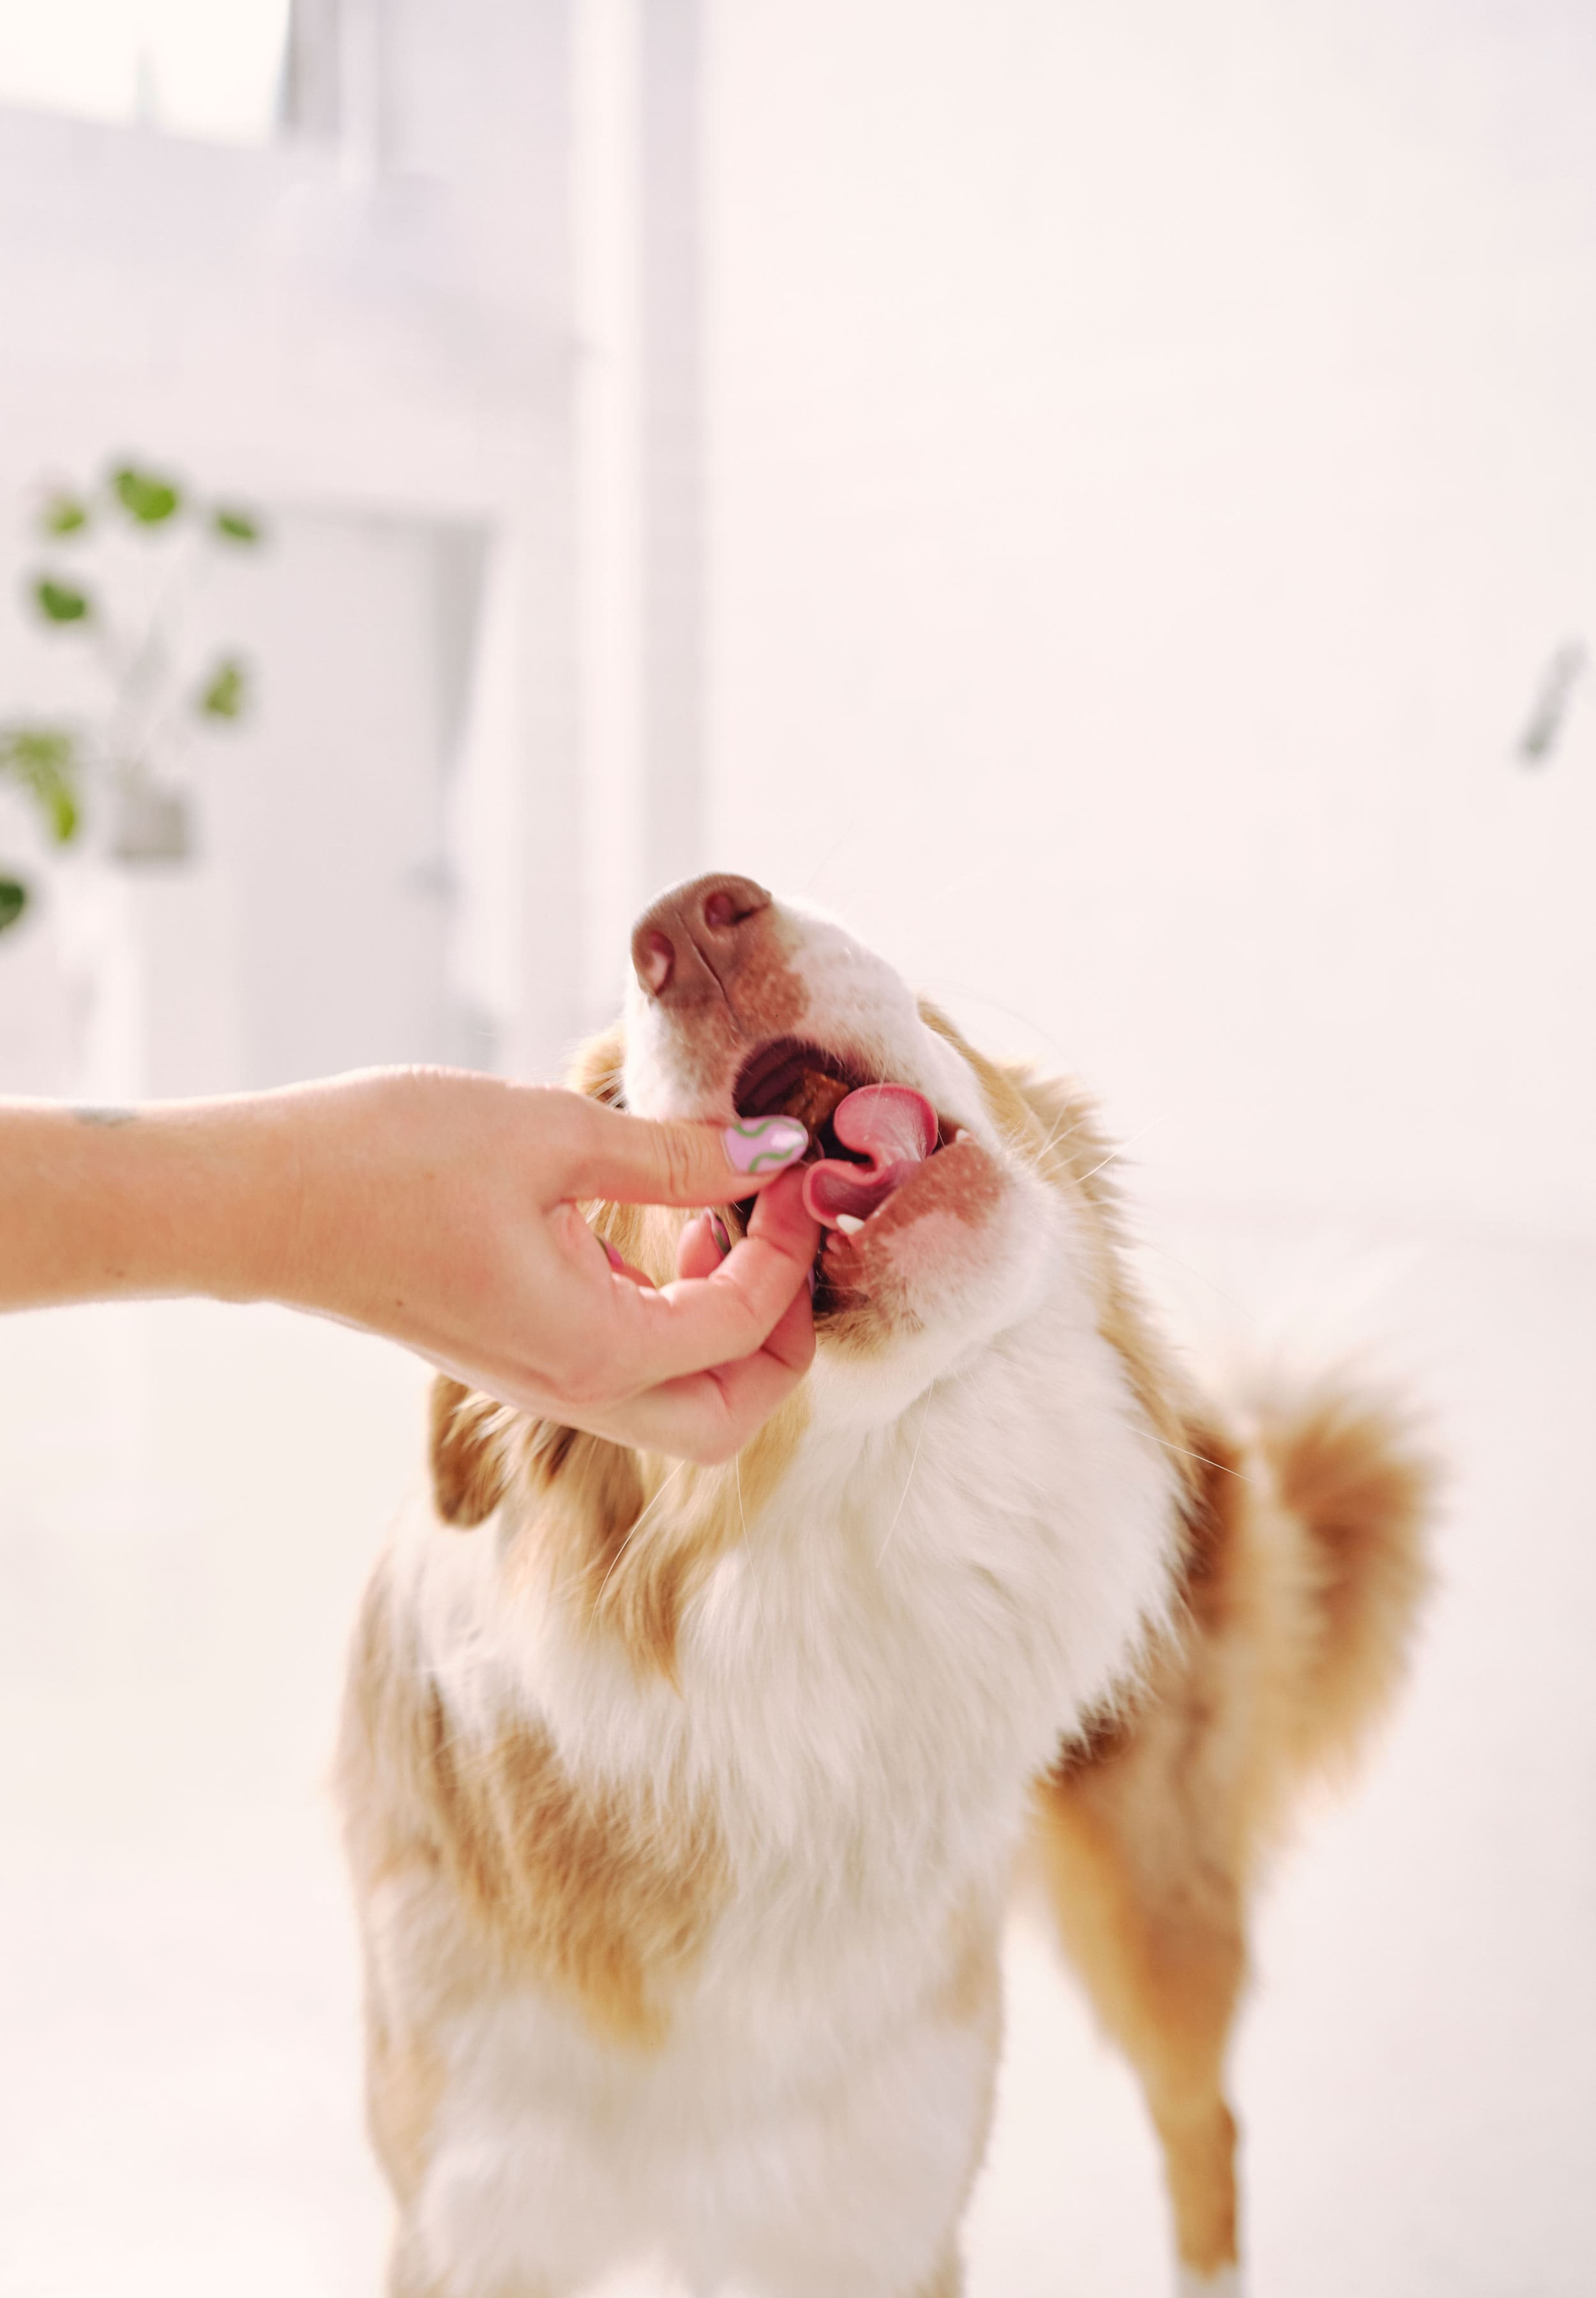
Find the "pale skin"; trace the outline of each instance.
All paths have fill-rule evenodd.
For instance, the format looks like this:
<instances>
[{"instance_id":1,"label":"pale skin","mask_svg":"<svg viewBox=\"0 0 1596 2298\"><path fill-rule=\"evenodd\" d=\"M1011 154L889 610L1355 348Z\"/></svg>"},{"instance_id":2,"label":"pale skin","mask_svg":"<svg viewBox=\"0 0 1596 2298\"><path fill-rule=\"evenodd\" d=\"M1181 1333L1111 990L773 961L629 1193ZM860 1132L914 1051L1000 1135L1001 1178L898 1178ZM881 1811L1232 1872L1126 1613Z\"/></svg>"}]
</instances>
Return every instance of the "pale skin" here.
<instances>
[{"instance_id":1,"label":"pale skin","mask_svg":"<svg viewBox=\"0 0 1596 2298\"><path fill-rule=\"evenodd\" d=\"M0 1309L186 1294L284 1303L379 1333L508 1404L631 1444L708 1462L731 1458L788 1395L810 1365L815 1343L807 1279L820 1233L804 1207L793 1155L781 1170L738 1170L718 1126L642 1120L572 1093L461 1072L395 1070L363 1072L273 1092L109 1112L24 1101L0 1104ZM657 1288L639 1271L613 1267L581 1209L597 1199L704 1208L757 1196L748 1236L726 1253L702 1210L682 1228L676 1280Z\"/></svg>"}]
</instances>

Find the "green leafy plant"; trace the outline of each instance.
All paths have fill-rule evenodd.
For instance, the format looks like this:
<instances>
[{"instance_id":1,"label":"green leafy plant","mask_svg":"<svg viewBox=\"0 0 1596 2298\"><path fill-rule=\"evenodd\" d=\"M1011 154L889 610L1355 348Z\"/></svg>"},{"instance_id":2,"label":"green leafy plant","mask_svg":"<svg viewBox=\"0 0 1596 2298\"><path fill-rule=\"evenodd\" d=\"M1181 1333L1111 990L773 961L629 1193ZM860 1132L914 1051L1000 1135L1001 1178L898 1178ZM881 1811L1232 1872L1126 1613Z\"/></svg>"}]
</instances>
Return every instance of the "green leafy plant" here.
<instances>
[{"instance_id":1,"label":"green leafy plant","mask_svg":"<svg viewBox=\"0 0 1596 2298\"><path fill-rule=\"evenodd\" d=\"M79 790L79 767L72 735L64 730L34 726L0 728L0 771L22 786L36 801L48 835L58 845L69 844L76 835L81 820Z\"/></svg>"},{"instance_id":2,"label":"green leafy plant","mask_svg":"<svg viewBox=\"0 0 1596 2298\"><path fill-rule=\"evenodd\" d=\"M247 673L244 665L235 657L221 661L198 697L197 707L204 715L227 721L236 720L244 712L247 698Z\"/></svg>"},{"instance_id":3,"label":"green leafy plant","mask_svg":"<svg viewBox=\"0 0 1596 2298\"><path fill-rule=\"evenodd\" d=\"M253 695L250 670L243 657L229 649L194 676L181 674L174 626L178 574L189 574L203 551L256 549L265 538L259 516L237 503L198 500L170 473L127 460L92 486L54 485L39 500L33 531L48 550L49 561L30 570L22 589L24 608L38 625L63 642L87 646L86 665L100 686L102 704L81 721L24 719L0 723L0 778L28 794L50 843L65 847L80 836L92 794L112 798L120 824L109 843L122 860L172 858L183 850L184 800L170 780L171 764L191 728L235 725L248 715ZM100 538L111 541L118 531L152 547L160 537L172 561L166 580L151 599L120 594L112 568L98 583L80 561ZM0 932L26 911L29 889L15 876L0 876Z\"/></svg>"},{"instance_id":4,"label":"green leafy plant","mask_svg":"<svg viewBox=\"0 0 1596 2298\"><path fill-rule=\"evenodd\" d=\"M87 504L82 498L63 490L54 493L46 500L40 515L40 530L49 535L60 537L79 531L87 524L90 513Z\"/></svg>"},{"instance_id":5,"label":"green leafy plant","mask_svg":"<svg viewBox=\"0 0 1596 2298\"><path fill-rule=\"evenodd\" d=\"M91 603L87 594L45 576L41 576L34 583L33 594L38 609L47 621L56 624L67 624L87 620L91 613Z\"/></svg>"},{"instance_id":6,"label":"green leafy plant","mask_svg":"<svg viewBox=\"0 0 1596 2298\"><path fill-rule=\"evenodd\" d=\"M182 507L183 499L180 488L172 481L134 467L124 467L113 472L112 483L118 501L131 518L145 525L159 525L176 516Z\"/></svg>"}]
</instances>

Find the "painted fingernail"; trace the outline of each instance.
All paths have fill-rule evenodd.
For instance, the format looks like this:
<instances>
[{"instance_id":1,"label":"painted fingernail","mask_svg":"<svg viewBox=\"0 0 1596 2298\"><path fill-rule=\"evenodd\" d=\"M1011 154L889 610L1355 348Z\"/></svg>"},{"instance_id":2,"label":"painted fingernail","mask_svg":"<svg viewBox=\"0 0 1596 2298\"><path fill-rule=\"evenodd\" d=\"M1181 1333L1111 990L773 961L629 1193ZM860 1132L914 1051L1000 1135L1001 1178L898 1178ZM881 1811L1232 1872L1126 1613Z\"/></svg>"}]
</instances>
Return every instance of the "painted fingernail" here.
<instances>
[{"instance_id":1,"label":"painted fingernail","mask_svg":"<svg viewBox=\"0 0 1596 2298\"><path fill-rule=\"evenodd\" d=\"M806 1274L806 1281L808 1293L812 1302L815 1294L817 1281L817 1272L815 1267L811 1263Z\"/></svg>"},{"instance_id":2,"label":"painted fingernail","mask_svg":"<svg viewBox=\"0 0 1596 2298\"><path fill-rule=\"evenodd\" d=\"M714 1241L723 1257L728 1256L732 1249L731 1236L724 1219L711 1210L707 1216Z\"/></svg>"},{"instance_id":3,"label":"painted fingernail","mask_svg":"<svg viewBox=\"0 0 1596 2298\"><path fill-rule=\"evenodd\" d=\"M626 1266L624 1256L613 1243L602 1240L605 1252L612 1269L617 1271L624 1271Z\"/></svg>"},{"instance_id":4,"label":"painted fingernail","mask_svg":"<svg viewBox=\"0 0 1596 2298\"><path fill-rule=\"evenodd\" d=\"M784 1115L760 1119L735 1120L724 1129L724 1137L728 1160L736 1171L751 1176L788 1167L802 1155L808 1144L808 1130L798 1121Z\"/></svg>"}]
</instances>

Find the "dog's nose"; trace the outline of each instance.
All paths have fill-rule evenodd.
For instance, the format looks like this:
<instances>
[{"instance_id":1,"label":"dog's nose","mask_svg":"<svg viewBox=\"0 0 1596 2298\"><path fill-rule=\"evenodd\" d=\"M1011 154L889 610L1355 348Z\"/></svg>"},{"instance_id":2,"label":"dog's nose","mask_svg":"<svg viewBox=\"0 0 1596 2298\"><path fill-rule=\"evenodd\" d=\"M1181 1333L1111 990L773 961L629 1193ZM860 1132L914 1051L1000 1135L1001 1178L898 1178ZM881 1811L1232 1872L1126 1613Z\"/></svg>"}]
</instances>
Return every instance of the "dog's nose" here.
<instances>
[{"instance_id":1,"label":"dog's nose","mask_svg":"<svg viewBox=\"0 0 1596 2298\"><path fill-rule=\"evenodd\" d=\"M771 907L771 894L753 880L738 875L721 873L704 876L669 889L646 911L635 928L632 943L633 963L641 985L652 998L666 1005L685 1005L724 994L743 963L757 930L754 922Z\"/></svg>"}]
</instances>

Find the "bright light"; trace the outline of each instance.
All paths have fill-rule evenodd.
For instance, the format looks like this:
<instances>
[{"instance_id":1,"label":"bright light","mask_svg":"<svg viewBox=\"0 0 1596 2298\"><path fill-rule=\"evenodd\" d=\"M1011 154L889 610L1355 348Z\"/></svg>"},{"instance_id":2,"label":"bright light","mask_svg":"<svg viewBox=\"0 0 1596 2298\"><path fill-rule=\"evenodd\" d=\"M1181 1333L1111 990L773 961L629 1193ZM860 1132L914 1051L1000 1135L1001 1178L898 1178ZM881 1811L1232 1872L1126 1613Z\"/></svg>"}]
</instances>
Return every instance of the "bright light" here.
<instances>
[{"instance_id":1,"label":"bright light","mask_svg":"<svg viewBox=\"0 0 1596 2298\"><path fill-rule=\"evenodd\" d=\"M0 102L250 144L270 141L276 131L290 0L0 0Z\"/></svg>"}]
</instances>

